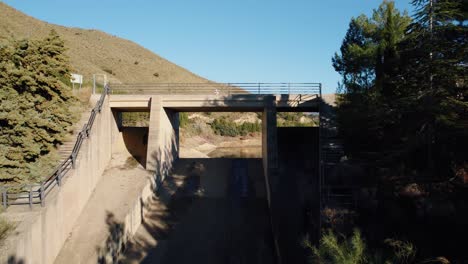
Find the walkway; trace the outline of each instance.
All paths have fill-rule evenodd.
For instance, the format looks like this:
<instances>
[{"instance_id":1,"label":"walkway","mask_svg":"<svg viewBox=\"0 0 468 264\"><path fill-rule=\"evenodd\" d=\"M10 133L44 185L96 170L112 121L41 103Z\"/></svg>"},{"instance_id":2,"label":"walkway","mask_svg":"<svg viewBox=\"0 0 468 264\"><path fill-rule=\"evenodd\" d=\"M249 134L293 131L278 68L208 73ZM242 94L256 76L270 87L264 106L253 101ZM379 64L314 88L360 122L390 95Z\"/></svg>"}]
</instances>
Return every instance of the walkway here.
<instances>
[{"instance_id":1,"label":"walkway","mask_svg":"<svg viewBox=\"0 0 468 264\"><path fill-rule=\"evenodd\" d=\"M113 214L116 219L121 220L127 213L131 205L127 202L134 200L140 193L151 174L145 170L132 158L127 155L121 154L115 154L112 159L107 169L95 189L85 208L75 224L72 232L62 248L54 263L96 263L98 256L97 248L102 245L108 236L108 227L106 223L109 214Z\"/></svg>"}]
</instances>

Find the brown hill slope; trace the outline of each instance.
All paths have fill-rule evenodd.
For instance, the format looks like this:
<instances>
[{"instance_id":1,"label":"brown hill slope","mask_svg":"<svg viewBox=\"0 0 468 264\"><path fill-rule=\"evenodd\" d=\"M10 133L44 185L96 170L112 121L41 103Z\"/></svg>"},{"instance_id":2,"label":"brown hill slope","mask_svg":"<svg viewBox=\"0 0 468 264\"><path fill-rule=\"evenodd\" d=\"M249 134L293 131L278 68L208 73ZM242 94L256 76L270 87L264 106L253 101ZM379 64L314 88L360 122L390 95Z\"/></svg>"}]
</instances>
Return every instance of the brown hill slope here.
<instances>
[{"instance_id":1,"label":"brown hill slope","mask_svg":"<svg viewBox=\"0 0 468 264\"><path fill-rule=\"evenodd\" d=\"M0 40L12 38L18 39L23 38L41 38L47 35L52 29L56 30L65 41L68 48L67 54L69 55L74 72L83 74L86 82L91 82L92 74L102 73L107 75L111 82L137 83L193 82L194 83L207 82L209 81L192 73L158 56L152 52L133 42L95 30L89 30L65 27L44 22L24 14L5 4L0 2Z\"/></svg>"}]
</instances>

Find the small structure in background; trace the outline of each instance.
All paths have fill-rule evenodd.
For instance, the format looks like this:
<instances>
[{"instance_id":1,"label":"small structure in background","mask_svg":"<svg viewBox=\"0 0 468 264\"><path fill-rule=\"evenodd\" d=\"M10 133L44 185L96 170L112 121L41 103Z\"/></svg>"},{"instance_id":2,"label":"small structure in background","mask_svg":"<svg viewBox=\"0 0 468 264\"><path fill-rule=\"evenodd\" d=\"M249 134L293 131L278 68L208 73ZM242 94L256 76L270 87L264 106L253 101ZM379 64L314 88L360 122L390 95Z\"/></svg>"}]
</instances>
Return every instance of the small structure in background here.
<instances>
[{"instance_id":1,"label":"small structure in background","mask_svg":"<svg viewBox=\"0 0 468 264\"><path fill-rule=\"evenodd\" d=\"M71 78L70 80L72 84L74 90L74 85L75 83L80 85L79 88L81 89L82 84L83 80L83 76L79 74L71 73Z\"/></svg>"},{"instance_id":2,"label":"small structure in background","mask_svg":"<svg viewBox=\"0 0 468 264\"><path fill-rule=\"evenodd\" d=\"M103 89L106 86L107 82L107 75L105 74L93 74L93 89L92 94L95 94L96 92L96 86L100 86L98 85L101 84Z\"/></svg>"}]
</instances>

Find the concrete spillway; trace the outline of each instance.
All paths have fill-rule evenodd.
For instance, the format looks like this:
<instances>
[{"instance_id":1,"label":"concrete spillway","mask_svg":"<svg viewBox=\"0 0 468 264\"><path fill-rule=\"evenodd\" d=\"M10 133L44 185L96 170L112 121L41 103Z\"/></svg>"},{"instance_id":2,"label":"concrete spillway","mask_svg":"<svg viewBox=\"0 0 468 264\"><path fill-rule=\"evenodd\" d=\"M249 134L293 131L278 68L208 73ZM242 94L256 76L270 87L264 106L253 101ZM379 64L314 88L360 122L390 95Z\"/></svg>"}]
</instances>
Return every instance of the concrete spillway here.
<instances>
[{"instance_id":1,"label":"concrete spillway","mask_svg":"<svg viewBox=\"0 0 468 264\"><path fill-rule=\"evenodd\" d=\"M320 103L319 95L257 95L245 94L227 96L175 95L111 95L105 98L102 110L95 121L95 125L77 158L76 168L69 173L61 187L53 190L46 200L45 207L36 209L30 213L20 212L16 215L28 220L22 222L14 235L8 239L8 248L0 258L2 260L13 257L26 263L51 263L55 261L72 261L66 252L71 252L80 260L113 259L126 248L122 247L128 240L125 257L132 258L132 247L139 255L136 260L157 259L164 263L174 260L186 264L196 256L208 263L272 263L273 249L278 250L278 243L275 237L279 232L283 195L278 167L278 133L276 125L276 111L297 111L316 112ZM178 159L178 114L182 111L262 112L262 160L250 161L215 160L205 161L206 175L187 173L187 160ZM119 124L119 113L125 111L150 111L150 122L145 149L138 147L144 141L134 137L140 137L140 131L124 130ZM112 166L112 159L121 154L123 150L143 157L139 173L144 176L136 184L130 180L134 172L119 165ZM99 221L99 233L105 236L94 240L92 231L80 232L80 228L87 230L90 221ZM82 252L67 244L78 234L90 234L89 240L74 239L86 249ZM100 185L120 197L116 198L101 191ZM113 209L115 213L106 217L106 209ZM103 199L114 200L109 203L104 206ZM93 243L98 244L100 249L97 253ZM98 214L93 214L93 209L100 210ZM124 158L120 163L128 162ZM160 196L153 195L160 191ZM133 197L126 197L130 192Z\"/></svg>"},{"instance_id":2,"label":"concrete spillway","mask_svg":"<svg viewBox=\"0 0 468 264\"><path fill-rule=\"evenodd\" d=\"M168 176L160 194L162 199L154 199L151 204L146 214L145 220L135 236L134 240L128 247L122 261L148 263L274 263L274 252L266 198L261 160L257 159L242 160L238 159L180 159L175 164L174 173Z\"/></svg>"}]
</instances>

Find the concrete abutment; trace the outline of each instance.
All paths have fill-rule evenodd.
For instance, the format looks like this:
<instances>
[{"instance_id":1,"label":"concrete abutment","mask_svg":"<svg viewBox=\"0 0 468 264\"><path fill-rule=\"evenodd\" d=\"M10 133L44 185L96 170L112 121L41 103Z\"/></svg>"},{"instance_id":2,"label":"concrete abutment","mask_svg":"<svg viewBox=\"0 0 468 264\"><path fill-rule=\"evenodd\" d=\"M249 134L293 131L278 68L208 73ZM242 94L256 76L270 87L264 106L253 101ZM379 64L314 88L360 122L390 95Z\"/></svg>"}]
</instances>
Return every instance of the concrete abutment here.
<instances>
[{"instance_id":1,"label":"concrete abutment","mask_svg":"<svg viewBox=\"0 0 468 264\"><path fill-rule=\"evenodd\" d=\"M150 118L148 132L148 143L146 159L146 169L155 172L157 180L163 181L171 170L174 162L179 158L179 113L177 112L163 107L161 101L161 97L157 96L152 96L150 102Z\"/></svg>"}]
</instances>

